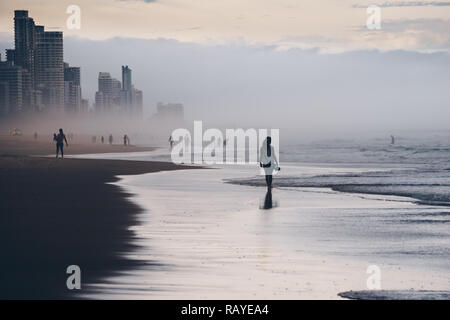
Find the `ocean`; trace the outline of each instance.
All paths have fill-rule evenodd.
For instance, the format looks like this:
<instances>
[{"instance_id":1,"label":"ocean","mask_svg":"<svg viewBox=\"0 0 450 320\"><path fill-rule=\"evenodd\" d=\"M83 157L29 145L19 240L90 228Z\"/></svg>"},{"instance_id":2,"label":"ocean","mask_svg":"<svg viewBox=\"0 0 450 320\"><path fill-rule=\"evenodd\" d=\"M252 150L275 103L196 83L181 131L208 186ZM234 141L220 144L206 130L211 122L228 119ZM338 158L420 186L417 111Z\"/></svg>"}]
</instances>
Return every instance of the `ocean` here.
<instances>
[{"instance_id":1,"label":"ocean","mask_svg":"<svg viewBox=\"0 0 450 320\"><path fill-rule=\"evenodd\" d=\"M256 165L214 165L212 170L186 170L122 177L118 185L133 196L129 199L143 208L139 224L134 229L138 251L126 253L130 257L158 264L160 268L141 268L109 280L108 285L94 285L89 296L102 297L167 298L220 298L231 299L276 298L291 299L314 298L336 299L342 291L367 289L367 268L375 264L383 274L382 288L390 290L450 290L450 146L448 137L434 136L419 141L400 137L393 146L383 139L353 141L347 140L332 140L303 144L281 145L279 155L281 170L274 178L273 207L269 210L262 209L267 197L264 179ZM85 155L81 157L137 160L170 161L168 148L162 148L153 152L125 154Z\"/></svg>"}]
</instances>

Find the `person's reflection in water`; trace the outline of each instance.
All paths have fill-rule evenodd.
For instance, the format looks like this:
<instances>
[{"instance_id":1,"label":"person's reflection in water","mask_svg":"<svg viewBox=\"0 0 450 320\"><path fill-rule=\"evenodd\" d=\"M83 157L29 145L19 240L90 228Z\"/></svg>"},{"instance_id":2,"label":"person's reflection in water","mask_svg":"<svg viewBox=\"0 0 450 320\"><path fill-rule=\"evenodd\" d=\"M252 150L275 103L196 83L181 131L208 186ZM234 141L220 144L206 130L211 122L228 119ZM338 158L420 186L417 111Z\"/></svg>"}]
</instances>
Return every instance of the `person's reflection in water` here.
<instances>
[{"instance_id":1,"label":"person's reflection in water","mask_svg":"<svg viewBox=\"0 0 450 320\"><path fill-rule=\"evenodd\" d=\"M265 196L263 209L271 209L273 207L272 198L272 193L271 189L268 189Z\"/></svg>"}]
</instances>

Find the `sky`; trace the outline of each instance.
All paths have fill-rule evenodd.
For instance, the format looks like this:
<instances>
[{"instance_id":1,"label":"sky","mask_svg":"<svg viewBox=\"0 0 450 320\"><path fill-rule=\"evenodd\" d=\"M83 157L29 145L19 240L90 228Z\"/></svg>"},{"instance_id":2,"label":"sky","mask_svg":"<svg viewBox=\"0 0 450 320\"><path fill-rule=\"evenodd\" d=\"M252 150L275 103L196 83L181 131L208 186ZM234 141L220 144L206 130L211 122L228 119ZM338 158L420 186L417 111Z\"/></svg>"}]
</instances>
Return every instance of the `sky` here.
<instances>
[{"instance_id":1,"label":"sky","mask_svg":"<svg viewBox=\"0 0 450 320\"><path fill-rule=\"evenodd\" d=\"M98 71L109 72L120 80L120 65L129 65L133 71L133 81L136 87L143 90L146 116L154 112L157 101L185 103L187 117L193 118L222 119L228 123L253 122L271 122L323 132L332 128L343 129L349 126L380 129L432 127L449 128L450 122L450 1L386 1L316 0L312 1L288 0L108 0L48 1L17 0L0 2L0 51L12 47L14 9L27 9L38 24L64 31L65 61L81 67L83 94L92 103L97 86ZM365 24L368 18L367 7L373 4L380 6L381 30L369 30ZM81 11L81 29L67 29L67 6L77 4Z\"/></svg>"},{"instance_id":2,"label":"sky","mask_svg":"<svg viewBox=\"0 0 450 320\"><path fill-rule=\"evenodd\" d=\"M318 0L311 1L301 0L149 0L57 0L15 0L0 2L0 30L9 34L13 31L11 21L14 9L25 8L31 11L33 16L40 23L63 30L67 36L74 36L95 40L102 40L114 37L127 37L149 39L162 38L206 44L242 43L255 45L275 45L281 48L320 48L328 52L362 49L398 50L450 50L450 1ZM366 26L368 15L366 11L368 6L374 4L379 5L381 10L381 30L368 30ZM81 29L71 30L67 28L66 21L69 16L66 12L67 7L73 4L79 6L81 13Z\"/></svg>"}]
</instances>

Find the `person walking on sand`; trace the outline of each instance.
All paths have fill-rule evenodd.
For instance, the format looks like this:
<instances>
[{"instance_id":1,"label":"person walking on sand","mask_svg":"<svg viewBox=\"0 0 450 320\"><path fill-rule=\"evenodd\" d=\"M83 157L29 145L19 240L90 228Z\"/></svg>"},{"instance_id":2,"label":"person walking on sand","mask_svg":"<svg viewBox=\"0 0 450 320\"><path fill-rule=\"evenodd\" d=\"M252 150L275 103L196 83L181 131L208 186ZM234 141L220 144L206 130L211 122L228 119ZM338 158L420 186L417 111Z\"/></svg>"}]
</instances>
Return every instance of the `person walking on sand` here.
<instances>
[{"instance_id":1,"label":"person walking on sand","mask_svg":"<svg viewBox=\"0 0 450 320\"><path fill-rule=\"evenodd\" d=\"M104 144L104 138L105 137L101 136L101 143Z\"/></svg>"},{"instance_id":2,"label":"person walking on sand","mask_svg":"<svg viewBox=\"0 0 450 320\"><path fill-rule=\"evenodd\" d=\"M128 141L128 139L126 133L123 137L124 146L126 146Z\"/></svg>"},{"instance_id":3,"label":"person walking on sand","mask_svg":"<svg viewBox=\"0 0 450 320\"><path fill-rule=\"evenodd\" d=\"M58 159L58 155L60 150L61 152L61 158L64 158L64 150L63 152L64 140L66 144L67 147L68 145L68 143L65 134L63 133L63 129L59 128L59 133L56 137L56 159Z\"/></svg>"},{"instance_id":4,"label":"person walking on sand","mask_svg":"<svg viewBox=\"0 0 450 320\"><path fill-rule=\"evenodd\" d=\"M34 140L37 140L38 138L38 133L36 132L34 132Z\"/></svg>"},{"instance_id":5,"label":"person walking on sand","mask_svg":"<svg viewBox=\"0 0 450 320\"><path fill-rule=\"evenodd\" d=\"M111 133L109 136L109 144L112 145L113 141L113 137Z\"/></svg>"},{"instance_id":6,"label":"person walking on sand","mask_svg":"<svg viewBox=\"0 0 450 320\"><path fill-rule=\"evenodd\" d=\"M269 192L272 187L272 175L274 171L279 171L280 169L274 150L273 146L271 144L271 137L267 137L263 142L260 151L260 158L259 156L260 163L260 167L264 170L265 178L268 190Z\"/></svg>"}]
</instances>

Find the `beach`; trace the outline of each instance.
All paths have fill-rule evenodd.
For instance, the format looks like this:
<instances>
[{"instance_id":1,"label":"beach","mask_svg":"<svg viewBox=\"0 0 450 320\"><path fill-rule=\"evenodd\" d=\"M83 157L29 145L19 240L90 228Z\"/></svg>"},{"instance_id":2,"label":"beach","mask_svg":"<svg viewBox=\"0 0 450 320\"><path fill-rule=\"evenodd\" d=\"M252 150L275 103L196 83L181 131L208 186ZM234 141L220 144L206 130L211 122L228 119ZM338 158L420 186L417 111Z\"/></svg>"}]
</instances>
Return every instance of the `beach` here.
<instances>
[{"instance_id":1,"label":"beach","mask_svg":"<svg viewBox=\"0 0 450 320\"><path fill-rule=\"evenodd\" d=\"M16 152L10 145L1 157L1 185L5 200L2 204L1 243L4 254L2 261L2 298L158 299L433 299L449 297L450 279L448 275L449 239L448 225L450 212L446 204L447 184L443 183L448 165L448 147L422 147L400 147L396 149L374 146L363 148L357 145L325 146L299 146L287 153L282 148L282 172L274 177L274 188L269 202L263 178L255 165L214 165L204 170L190 170L195 166L178 166L171 163L169 149L114 146L73 146L65 160L25 155L27 148L24 144L8 142L20 150ZM82 272L82 290L66 290L67 265L79 265ZM38 155L37 149L29 148L29 154ZM373 288L374 271L379 275Z\"/></svg>"},{"instance_id":2,"label":"beach","mask_svg":"<svg viewBox=\"0 0 450 320\"><path fill-rule=\"evenodd\" d=\"M328 145L299 146L288 153L281 150L284 160L281 173L275 176L271 210L265 210L267 195L263 177L258 174L258 167L250 165L213 165L213 170L184 170L122 177L116 184L131 195L129 200L142 208L137 225L131 228L136 236L132 242L139 248L128 256L133 259L158 262L158 266L139 266L110 279L105 283L92 283L85 294L87 298L102 299L319 299L448 299L450 286L448 270L450 236L448 226L450 211L445 203L447 192L446 175L448 147L428 145L389 148L372 142L363 148L356 143L345 145L335 143ZM154 152L81 155L91 159L131 159L169 161L168 151L160 149ZM379 282L374 286L371 279L378 275Z\"/></svg>"},{"instance_id":3,"label":"beach","mask_svg":"<svg viewBox=\"0 0 450 320\"><path fill-rule=\"evenodd\" d=\"M117 186L110 183L117 181L116 175L138 174L186 168L169 163L128 161L65 159L56 160L52 157L43 157L54 153L54 144L49 141L37 142L30 137L14 137L2 136L0 146L0 190L2 194L0 224L0 249L2 253L0 277L0 298L5 299L66 299L79 297L79 292L68 290L66 286L66 268L70 265L77 265L81 268L83 284L95 281L141 263L121 256L125 252L130 252L134 247L130 244L134 233L128 229L136 223L136 218L141 209L135 204L127 200L128 195ZM69 142L69 146L65 154L102 152L147 151L155 148L142 148L129 146L76 143Z\"/></svg>"},{"instance_id":4,"label":"beach","mask_svg":"<svg viewBox=\"0 0 450 320\"><path fill-rule=\"evenodd\" d=\"M251 169L245 166L212 170L165 172L123 177L117 184L132 194L131 201L144 208L138 219L139 223L131 229L136 233L133 243L140 247L129 257L143 261L157 261L159 266L140 266L118 276L109 278L106 284L98 283L89 287L87 297L102 299L339 299L341 292L367 290L368 268L374 265L381 269L381 289L393 291L386 295L393 300L404 290L429 290L448 294L449 280L444 259L433 265L431 257L408 253L408 241L419 240L413 234L415 226L411 229L403 227L405 216L399 216L396 223L385 223L393 214L423 212L409 200L396 197L363 196L310 188L301 191L278 189L273 190L273 209L261 210L266 193L265 188L225 184L222 177L235 178L249 173ZM437 209L427 207L423 211L438 213ZM397 235L392 231L399 227ZM424 237L423 241L428 241L431 237ZM372 298L367 293L364 298Z\"/></svg>"}]
</instances>

